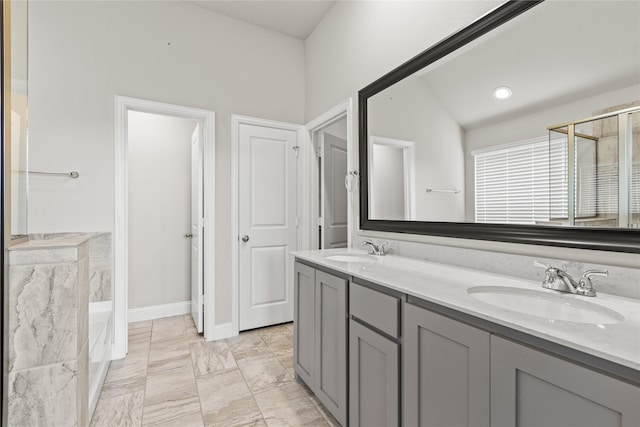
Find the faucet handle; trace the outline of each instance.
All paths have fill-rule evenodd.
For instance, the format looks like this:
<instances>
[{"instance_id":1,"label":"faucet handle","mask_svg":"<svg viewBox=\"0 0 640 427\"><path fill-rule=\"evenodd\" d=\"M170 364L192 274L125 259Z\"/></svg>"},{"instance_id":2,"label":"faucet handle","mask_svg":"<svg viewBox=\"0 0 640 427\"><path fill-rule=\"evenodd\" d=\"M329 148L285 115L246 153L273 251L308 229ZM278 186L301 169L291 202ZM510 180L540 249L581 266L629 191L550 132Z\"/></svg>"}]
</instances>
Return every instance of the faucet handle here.
<instances>
[{"instance_id":1,"label":"faucet handle","mask_svg":"<svg viewBox=\"0 0 640 427\"><path fill-rule=\"evenodd\" d=\"M368 240L364 240L361 242L361 246L365 247L369 247L368 248L370 254L374 254L375 253L377 249L375 245L371 240L367 239Z\"/></svg>"},{"instance_id":2,"label":"faucet handle","mask_svg":"<svg viewBox=\"0 0 640 427\"><path fill-rule=\"evenodd\" d=\"M583 273L583 275L580 280L577 288L576 293L584 296L588 296L592 297L596 296L596 292L594 288L591 280L591 276L608 276L608 270L588 270Z\"/></svg>"},{"instance_id":3,"label":"faucet handle","mask_svg":"<svg viewBox=\"0 0 640 427\"><path fill-rule=\"evenodd\" d=\"M368 246L370 251L370 254L381 256L385 255L385 247L389 244L386 241L381 243L376 244L371 240L365 240L361 243L363 247L364 246Z\"/></svg>"},{"instance_id":4,"label":"faucet handle","mask_svg":"<svg viewBox=\"0 0 640 427\"><path fill-rule=\"evenodd\" d=\"M589 279L592 276L601 276L605 277L608 276L608 270L605 269L601 270L594 269L592 270L588 270L584 272L582 277L585 279Z\"/></svg>"},{"instance_id":5,"label":"faucet handle","mask_svg":"<svg viewBox=\"0 0 640 427\"><path fill-rule=\"evenodd\" d=\"M534 260L533 265L536 267L544 268L547 269L547 270L552 268L550 265L543 263L537 260Z\"/></svg>"},{"instance_id":6,"label":"faucet handle","mask_svg":"<svg viewBox=\"0 0 640 427\"><path fill-rule=\"evenodd\" d=\"M563 273L560 269L551 266L547 264L541 262L537 260L534 260L533 265L536 267L545 268L544 277L542 283L542 287L550 289L559 290L569 289L569 286L565 282L564 278L562 277ZM571 281L573 279L567 278L567 280Z\"/></svg>"}]
</instances>

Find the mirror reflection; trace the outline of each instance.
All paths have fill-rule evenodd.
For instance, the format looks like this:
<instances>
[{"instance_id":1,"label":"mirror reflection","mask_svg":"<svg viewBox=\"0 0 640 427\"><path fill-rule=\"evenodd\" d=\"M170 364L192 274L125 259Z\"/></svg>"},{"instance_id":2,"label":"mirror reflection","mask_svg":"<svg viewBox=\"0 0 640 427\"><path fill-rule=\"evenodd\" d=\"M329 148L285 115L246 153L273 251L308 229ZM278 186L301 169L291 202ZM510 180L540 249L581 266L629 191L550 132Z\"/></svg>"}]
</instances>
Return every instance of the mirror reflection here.
<instances>
[{"instance_id":1,"label":"mirror reflection","mask_svg":"<svg viewBox=\"0 0 640 427\"><path fill-rule=\"evenodd\" d=\"M640 6L638 2L585 1L574 2L546 1L475 41L369 98L367 105L369 181L369 219L520 224L595 227L640 227Z\"/></svg>"}]
</instances>

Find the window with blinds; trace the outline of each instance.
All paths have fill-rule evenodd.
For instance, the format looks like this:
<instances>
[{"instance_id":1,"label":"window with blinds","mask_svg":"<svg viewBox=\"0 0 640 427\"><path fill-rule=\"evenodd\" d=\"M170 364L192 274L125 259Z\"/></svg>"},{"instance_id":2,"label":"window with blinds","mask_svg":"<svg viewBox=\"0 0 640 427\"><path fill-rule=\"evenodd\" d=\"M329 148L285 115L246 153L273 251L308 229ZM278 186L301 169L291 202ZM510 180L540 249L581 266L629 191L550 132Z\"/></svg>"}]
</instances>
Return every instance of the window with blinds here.
<instances>
[{"instance_id":1,"label":"window with blinds","mask_svg":"<svg viewBox=\"0 0 640 427\"><path fill-rule=\"evenodd\" d=\"M568 218L568 161L566 137L549 140L548 136L473 153L475 160L475 221L481 223L534 224L538 222L546 222L553 218Z\"/></svg>"}]
</instances>

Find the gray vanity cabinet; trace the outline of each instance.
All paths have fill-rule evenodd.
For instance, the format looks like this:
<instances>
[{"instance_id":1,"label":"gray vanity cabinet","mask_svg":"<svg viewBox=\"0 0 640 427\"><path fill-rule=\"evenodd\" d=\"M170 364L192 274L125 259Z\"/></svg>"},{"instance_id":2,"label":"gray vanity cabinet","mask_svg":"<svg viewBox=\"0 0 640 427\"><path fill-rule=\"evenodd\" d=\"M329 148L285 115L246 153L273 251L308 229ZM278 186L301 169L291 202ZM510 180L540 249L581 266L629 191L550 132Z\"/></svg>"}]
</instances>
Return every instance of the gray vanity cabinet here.
<instances>
[{"instance_id":1,"label":"gray vanity cabinet","mask_svg":"<svg viewBox=\"0 0 640 427\"><path fill-rule=\"evenodd\" d=\"M489 333L407 303L403 307L403 420L405 426L468 426L481 427L490 425L491 398L489 393L490 385L490 337Z\"/></svg>"},{"instance_id":2,"label":"gray vanity cabinet","mask_svg":"<svg viewBox=\"0 0 640 427\"><path fill-rule=\"evenodd\" d=\"M600 373L496 336L492 336L491 347L492 354L491 369L491 414L493 427L522 427L531 426L542 427L571 426L582 427L635 427L640 426L640 388Z\"/></svg>"},{"instance_id":3,"label":"gray vanity cabinet","mask_svg":"<svg viewBox=\"0 0 640 427\"><path fill-rule=\"evenodd\" d=\"M380 292L352 282L350 290L349 353L349 426L354 427L384 426L389 427L400 425L399 398L400 387L399 360L400 346L399 342L400 332L400 297Z\"/></svg>"},{"instance_id":4,"label":"gray vanity cabinet","mask_svg":"<svg viewBox=\"0 0 640 427\"><path fill-rule=\"evenodd\" d=\"M348 280L313 268L296 261L295 266L294 295L294 371L309 387L323 404L342 425L346 425L347 410L347 298Z\"/></svg>"},{"instance_id":5,"label":"gray vanity cabinet","mask_svg":"<svg viewBox=\"0 0 640 427\"><path fill-rule=\"evenodd\" d=\"M579 352L562 353L565 348L548 341L542 349L529 337L505 327L355 277L349 278L337 272L333 274L296 261L294 288L294 367L297 377L305 382L340 423L354 427L434 426L513 427L640 427L640 388L633 378L626 380L618 370L606 375L607 365L580 358ZM551 352L565 354L564 358L554 356Z\"/></svg>"},{"instance_id":6,"label":"gray vanity cabinet","mask_svg":"<svg viewBox=\"0 0 640 427\"><path fill-rule=\"evenodd\" d=\"M313 386L315 366L315 269L306 265L296 262L294 269L294 352L294 359L293 363L295 372L309 387Z\"/></svg>"},{"instance_id":7,"label":"gray vanity cabinet","mask_svg":"<svg viewBox=\"0 0 640 427\"><path fill-rule=\"evenodd\" d=\"M399 345L393 341L350 319L350 390L349 426L367 427L372 426L386 426L390 427L399 425L399 377L398 370Z\"/></svg>"},{"instance_id":8,"label":"gray vanity cabinet","mask_svg":"<svg viewBox=\"0 0 640 427\"><path fill-rule=\"evenodd\" d=\"M347 304L346 306L348 280L317 270L316 275L316 297L315 312L316 324L315 343L316 361L315 368L316 376L313 390L318 398L342 425L346 425L347 411L347 313Z\"/></svg>"}]
</instances>

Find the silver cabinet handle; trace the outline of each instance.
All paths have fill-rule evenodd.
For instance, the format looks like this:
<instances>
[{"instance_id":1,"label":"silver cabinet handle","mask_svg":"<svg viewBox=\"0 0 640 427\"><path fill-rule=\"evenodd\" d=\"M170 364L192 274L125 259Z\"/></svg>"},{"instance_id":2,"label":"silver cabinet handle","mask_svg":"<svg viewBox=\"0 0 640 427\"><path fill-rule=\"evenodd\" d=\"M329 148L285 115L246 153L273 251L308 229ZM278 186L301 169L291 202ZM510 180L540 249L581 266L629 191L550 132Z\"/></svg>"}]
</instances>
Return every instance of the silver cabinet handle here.
<instances>
[{"instance_id":1,"label":"silver cabinet handle","mask_svg":"<svg viewBox=\"0 0 640 427\"><path fill-rule=\"evenodd\" d=\"M186 238L192 238L193 236L193 234L192 233L188 233L183 236Z\"/></svg>"},{"instance_id":2,"label":"silver cabinet handle","mask_svg":"<svg viewBox=\"0 0 640 427\"><path fill-rule=\"evenodd\" d=\"M249 240L249 236L247 235L243 235L241 238L242 241L244 242L248 242Z\"/></svg>"}]
</instances>

